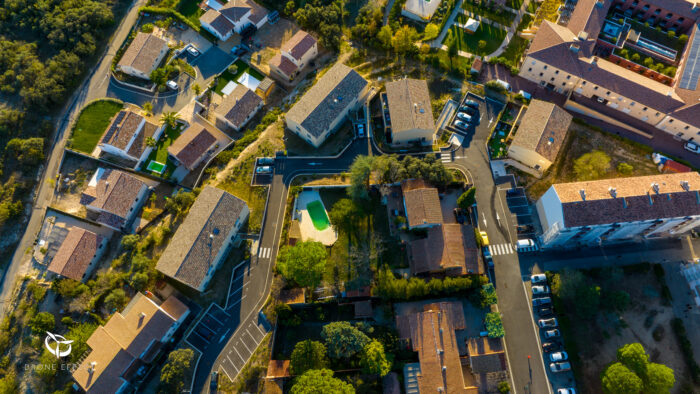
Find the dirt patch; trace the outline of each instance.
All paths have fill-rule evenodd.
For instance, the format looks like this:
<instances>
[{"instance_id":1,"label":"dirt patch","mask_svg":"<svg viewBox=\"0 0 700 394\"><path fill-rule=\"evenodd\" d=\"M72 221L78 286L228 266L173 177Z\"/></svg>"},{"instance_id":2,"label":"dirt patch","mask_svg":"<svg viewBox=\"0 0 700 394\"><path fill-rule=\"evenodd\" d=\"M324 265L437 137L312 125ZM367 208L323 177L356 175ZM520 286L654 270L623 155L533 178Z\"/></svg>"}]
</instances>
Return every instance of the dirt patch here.
<instances>
[{"instance_id":1,"label":"dirt patch","mask_svg":"<svg viewBox=\"0 0 700 394\"><path fill-rule=\"evenodd\" d=\"M611 159L609 170L601 179L638 176L658 174L658 169L651 159L651 150L647 147L642 146L629 140L576 123L572 123L567 138L555 162L550 168L542 179L537 179L522 173L518 173L518 183L525 186L528 190L529 196L533 201L539 198L552 184L578 181L574 171L574 161L584 154L597 150L605 152ZM624 174L617 170L619 163L629 164L633 168L630 173Z\"/></svg>"}]
</instances>

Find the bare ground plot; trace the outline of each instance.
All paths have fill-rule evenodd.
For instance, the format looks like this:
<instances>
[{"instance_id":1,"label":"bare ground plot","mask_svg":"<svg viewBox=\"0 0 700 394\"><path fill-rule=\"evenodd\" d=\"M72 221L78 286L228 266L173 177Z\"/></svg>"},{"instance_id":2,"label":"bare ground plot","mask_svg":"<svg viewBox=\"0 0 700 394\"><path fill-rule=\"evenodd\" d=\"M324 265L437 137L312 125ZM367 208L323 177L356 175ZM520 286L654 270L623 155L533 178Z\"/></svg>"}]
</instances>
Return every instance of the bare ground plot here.
<instances>
[{"instance_id":1,"label":"bare ground plot","mask_svg":"<svg viewBox=\"0 0 700 394\"><path fill-rule=\"evenodd\" d=\"M518 173L518 183L525 186L528 190L531 199L536 200L554 183L574 182L578 180L574 172L574 160L591 151L598 150L605 152L611 159L609 170L601 179L658 174L658 170L652 161L650 156L652 152L649 148L625 139L572 122L567 139L560 151L557 159L547 172L543 178L538 180L523 173ZM632 173L624 174L620 173L617 168L620 163L627 163L633 167Z\"/></svg>"},{"instance_id":2,"label":"bare ground plot","mask_svg":"<svg viewBox=\"0 0 700 394\"><path fill-rule=\"evenodd\" d=\"M626 344L638 342L643 345L652 362L664 364L675 371L676 384L671 392L677 392L683 384L690 383L688 371L678 344L669 323L674 317L672 307L664 303L662 288L652 270L626 270L619 280L615 280L615 289L628 292L631 300L629 308L618 317L616 313L599 312L594 319L585 321L577 320L572 313L563 314L558 310L566 350L574 359L574 368L578 369L577 384L582 393L602 393L600 376L606 366L616 360L616 350Z\"/></svg>"},{"instance_id":3,"label":"bare ground plot","mask_svg":"<svg viewBox=\"0 0 700 394\"><path fill-rule=\"evenodd\" d=\"M280 53L280 48L284 42L288 41L300 28L294 22L281 17L275 25L266 24L255 33L254 40L253 51L250 56L251 62L262 71L267 74L270 72L268 64L270 59L275 55Z\"/></svg>"}]
</instances>

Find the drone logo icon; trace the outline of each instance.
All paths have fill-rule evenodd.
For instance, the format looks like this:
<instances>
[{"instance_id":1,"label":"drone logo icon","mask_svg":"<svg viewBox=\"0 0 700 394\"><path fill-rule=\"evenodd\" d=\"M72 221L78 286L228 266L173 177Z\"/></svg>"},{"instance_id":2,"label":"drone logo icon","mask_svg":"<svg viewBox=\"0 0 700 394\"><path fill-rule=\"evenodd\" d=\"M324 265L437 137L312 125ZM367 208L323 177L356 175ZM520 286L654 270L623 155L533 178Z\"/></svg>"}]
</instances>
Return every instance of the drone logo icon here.
<instances>
[{"instance_id":1,"label":"drone logo icon","mask_svg":"<svg viewBox=\"0 0 700 394\"><path fill-rule=\"evenodd\" d=\"M71 353L72 349L71 343L73 343L73 340L67 340L64 336L47 332L47 335L45 339L44 344L47 350L52 354L59 358L69 355ZM67 350L61 350L61 345L66 345L68 346ZM55 347L51 346L55 342Z\"/></svg>"}]
</instances>

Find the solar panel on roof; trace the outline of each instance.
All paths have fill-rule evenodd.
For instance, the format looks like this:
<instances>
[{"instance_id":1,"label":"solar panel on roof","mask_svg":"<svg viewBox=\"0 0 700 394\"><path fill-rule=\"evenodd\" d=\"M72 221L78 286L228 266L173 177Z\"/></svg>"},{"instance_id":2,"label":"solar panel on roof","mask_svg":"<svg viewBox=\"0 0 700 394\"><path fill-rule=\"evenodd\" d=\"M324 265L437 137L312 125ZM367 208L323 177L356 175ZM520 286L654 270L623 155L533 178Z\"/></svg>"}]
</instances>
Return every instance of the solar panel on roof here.
<instances>
[{"instance_id":1,"label":"solar panel on roof","mask_svg":"<svg viewBox=\"0 0 700 394\"><path fill-rule=\"evenodd\" d=\"M679 86L681 89L696 90L698 82L700 78L700 26L695 26L695 32L694 39L689 50L687 61Z\"/></svg>"}]
</instances>

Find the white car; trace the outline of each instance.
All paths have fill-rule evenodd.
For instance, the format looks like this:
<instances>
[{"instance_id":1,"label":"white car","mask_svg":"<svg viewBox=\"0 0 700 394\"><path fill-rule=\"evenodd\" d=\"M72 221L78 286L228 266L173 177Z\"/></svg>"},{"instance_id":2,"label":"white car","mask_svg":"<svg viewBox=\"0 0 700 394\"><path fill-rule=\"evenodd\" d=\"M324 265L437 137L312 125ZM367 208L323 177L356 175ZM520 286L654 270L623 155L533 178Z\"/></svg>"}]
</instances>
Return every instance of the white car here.
<instances>
[{"instance_id":1,"label":"white car","mask_svg":"<svg viewBox=\"0 0 700 394\"><path fill-rule=\"evenodd\" d=\"M256 172L259 174L264 174L271 173L272 171L271 167L269 166L261 166L256 168Z\"/></svg>"},{"instance_id":2,"label":"white car","mask_svg":"<svg viewBox=\"0 0 700 394\"><path fill-rule=\"evenodd\" d=\"M560 337L560 333L558 329L551 329L553 330L548 330L544 332L545 339L546 338L548 339L553 338Z\"/></svg>"},{"instance_id":3,"label":"white car","mask_svg":"<svg viewBox=\"0 0 700 394\"><path fill-rule=\"evenodd\" d=\"M685 149L694 153L700 153L700 145L697 144L697 143L690 141L688 141L684 146Z\"/></svg>"},{"instance_id":4,"label":"white car","mask_svg":"<svg viewBox=\"0 0 700 394\"><path fill-rule=\"evenodd\" d=\"M531 247L535 246L535 244L533 240L531 239L521 239L517 241L517 247L518 249Z\"/></svg>"},{"instance_id":5,"label":"white car","mask_svg":"<svg viewBox=\"0 0 700 394\"><path fill-rule=\"evenodd\" d=\"M559 362L557 363L551 363L550 366L550 370L553 372L562 372L571 370L571 366L569 362Z\"/></svg>"},{"instance_id":6,"label":"white car","mask_svg":"<svg viewBox=\"0 0 700 394\"><path fill-rule=\"evenodd\" d=\"M534 295L538 295L547 294L551 291L550 290L548 286L533 286L532 289L532 294Z\"/></svg>"},{"instance_id":7,"label":"white car","mask_svg":"<svg viewBox=\"0 0 700 394\"><path fill-rule=\"evenodd\" d=\"M557 394L576 394L576 392L574 388L561 388L557 390Z\"/></svg>"},{"instance_id":8,"label":"white car","mask_svg":"<svg viewBox=\"0 0 700 394\"><path fill-rule=\"evenodd\" d=\"M166 86L171 89L174 90L178 90L178 85L175 81L171 80L169 81L167 81Z\"/></svg>"},{"instance_id":9,"label":"white car","mask_svg":"<svg viewBox=\"0 0 700 394\"><path fill-rule=\"evenodd\" d=\"M454 123L456 127L460 129L467 130L468 126L469 125L460 120L458 120Z\"/></svg>"},{"instance_id":10,"label":"white car","mask_svg":"<svg viewBox=\"0 0 700 394\"><path fill-rule=\"evenodd\" d=\"M568 355L566 352L562 351L560 352L555 352L550 354L550 361L555 362L561 361L565 361L568 359Z\"/></svg>"},{"instance_id":11,"label":"white car","mask_svg":"<svg viewBox=\"0 0 700 394\"><path fill-rule=\"evenodd\" d=\"M466 122L471 122L472 118L471 116L463 112L458 112L457 114L457 118Z\"/></svg>"},{"instance_id":12,"label":"white car","mask_svg":"<svg viewBox=\"0 0 700 394\"><path fill-rule=\"evenodd\" d=\"M558 322L557 322L556 318L552 318L548 319L540 319L538 322L538 326L542 328L553 328L558 326Z\"/></svg>"},{"instance_id":13,"label":"white car","mask_svg":"<svg viewBox=\"0 0 700 394\"><path fill-rule=\"evenodd\" d=\"M544 274L536 274L531 276L531 283L533 284L546 283L547 281L546 275Z\"/></svg>"},{"instance_id":14,"label":"white car","mask_svg":"<svg viewBox=\"0 0 700 394\"><path fill-rule=\"evenodd\" d=\"M190 46L187 48L187 52L191 55L195 57L199 55L200 53L194 46Z\"/></svg>"}]
</instances>

